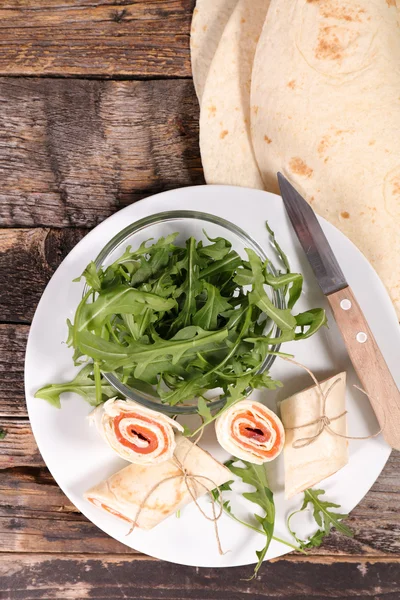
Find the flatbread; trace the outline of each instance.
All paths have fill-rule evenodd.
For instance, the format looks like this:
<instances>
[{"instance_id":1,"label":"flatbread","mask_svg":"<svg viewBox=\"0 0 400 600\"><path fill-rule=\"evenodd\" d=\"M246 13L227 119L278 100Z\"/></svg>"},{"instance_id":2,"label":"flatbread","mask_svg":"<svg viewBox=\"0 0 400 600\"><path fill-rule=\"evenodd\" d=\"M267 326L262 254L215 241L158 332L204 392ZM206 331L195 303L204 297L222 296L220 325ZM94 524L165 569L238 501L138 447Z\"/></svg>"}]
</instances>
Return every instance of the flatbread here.
<instances>
[{"instance_id":1,"label":"flatbread","mask_svg":"<svg viewBox=\"0 0 400 600\"><path fill-rule=\"evenodd\" d=\"M99 508L127 521L134 522L137 517L139 508L144 504L137 520L137 527L144 529L151 529L168 517L192 501L181 471L175 461L171 459L155 466L146 466L131 464L91 489L84 494L84 498ZM197 446L178 433L176 439L176 447L174 456L184 465L188 473L199 477L198 481L190 480L191 489L197 498L232 479L232 475L228 469L217 461L208 453ZM164 482L156 488L155 487L159 482ZM147 499L147 495L154 490Z\"/></svg>"},{"instance_id":2,"label":"flatbread","mask_svg":"<svg viewBox=\"0 0 400 600\"><path fill-rule=\"evenodd\" d=\"M356 244L375 268L388 289L400 317L400 33L397 8L395 1L347 0L272 0L256 53L253 71L251 100L252 108L251 119L253 144L259 167L267 190L278 192L276 174L279 170L291 181L317 212L336 226Z\"/></svg>"},{"instance_id":3,"label":"flatbread","mask_svg":"<svg viewBox=\"0 0 400 600\"><path fill-rule=\"evenodd\" d=\"M192 69L194 85L198 99L201 100L205 83L208 73L210 65L225 27L238 1L239 0L197 0L192 19L190 43Z\"/></svg>"},{"instance_id":4,"label":"flatbread","mask_svg":"<svg viewBox=\"0 0 400 600\"><path fill-rule=\"evenodd\" d=\"M344 467L348 461L348 441L338 436L334 436L325 429L317 439L303 448L293 447L293 442L302 438L307 438L316 434L319 426L315 424L305 427L298 427L316 421L322 416L323 406L323 399L317 387L313 386L282 401L280 405L280 412L286 435L284 450L285 480L285 494L287 498L312 487ZM332 389L328 397L326 407L326 415L330 418L336 417L345 411L346 372L342 372L319 384L325 394L335 381L339 380ZM332 421L331 428L336 432L342 435L347 435L347 416Z\"/></svg>"},{"instance_id":5,"label":"flatbread","mask_svg":"<svg viewBox=\"0 0 400 600\"><path fill-rule=\"evenodd\" d=\"M257 43L269 5L269 0L240 0L225 28L211 64L205 85L201 105L200 128L200 147L204 172L207 183L216 184L228 184L260 189L264 187L255 158L252 146L250 131L250 94L252 65Z\"/></svg>"}]
</instances>

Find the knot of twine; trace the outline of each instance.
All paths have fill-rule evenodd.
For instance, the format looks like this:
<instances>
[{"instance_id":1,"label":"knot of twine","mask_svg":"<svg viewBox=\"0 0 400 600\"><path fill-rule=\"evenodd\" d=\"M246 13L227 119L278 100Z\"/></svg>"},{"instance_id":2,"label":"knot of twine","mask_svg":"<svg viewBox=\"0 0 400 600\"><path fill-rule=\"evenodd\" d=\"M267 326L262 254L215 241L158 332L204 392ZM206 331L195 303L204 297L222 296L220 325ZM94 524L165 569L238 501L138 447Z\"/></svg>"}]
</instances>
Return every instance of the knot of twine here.
<instances>
[{"instance_id":1,"label":"knot of twine","mask_svg":"<svg viewBox=\"0 0 400 600\"><path fill-rule=\"evenodd\" d=\"M371 439L378 436L384 430L386 419L384 414L384 423L376 433L366 436L349 436L340 433L331 428L331 423L344 417L347 413L347 410L333 417L328 417L326 413L326 407L329 396L334 388L343 378L339 377L329 386L328 390L324 393L320 383L310 369L294 360L287 357L281 357L290 362L304 369L312 378L322 398L322 412L321 416L314 420L294 427L286 427L287 430L296 430L317 425L316 434L297 439L292 443L292 447L296 449L307 447L318 439L321 434L326 430L332 435L349 440L362 440ZM369 398L369 395L363 389L356 385L354 387Z\"/></svg>"},{"instance_id":2,"label":"knot of twine","mask_svg":"<svg viewBox=\"0 0 400 600\"><path fill-rule=\"evenodd\" d=\"M202 475L190 474L184 464L189 454L201 439L202 432L187 452L182 461L173 455L173 460L180 472L179 474L167 477L156 483L148 492L138 508L135 518L127 535L131 534L137 526L139 517L147 502L152 495L160 486L169 481L177 479L183 479L186 488L193 501L203 517L214 524L215 536L220 556L225 554L222 549L218 528L218 521L221 517L223 513L222 493L220 487L209 477ZM198 502L195 489L193 483L201 486L208 493L211 500L212 516L207 515ZM209 489L204 483L205 481L211 484L218 494L218 503L219 509L217 513L216 506L217 502Z\"/></svg>"}]
</instances>

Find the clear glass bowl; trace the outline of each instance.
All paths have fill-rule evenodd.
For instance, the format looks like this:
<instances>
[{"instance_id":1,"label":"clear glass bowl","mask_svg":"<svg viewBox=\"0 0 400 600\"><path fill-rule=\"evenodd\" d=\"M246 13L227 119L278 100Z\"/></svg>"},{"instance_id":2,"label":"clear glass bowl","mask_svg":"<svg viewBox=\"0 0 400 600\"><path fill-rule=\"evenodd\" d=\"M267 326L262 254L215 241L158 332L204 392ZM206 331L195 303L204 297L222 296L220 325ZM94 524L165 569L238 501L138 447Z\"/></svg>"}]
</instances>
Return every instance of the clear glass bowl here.
<instances>
[{"instance_id":1,"label":"clear glass bowl","mask_svg":"<svg viewBox=\"0 0 400 600\"><path fill-rule=\"evenodd\" d=\"M252 249L265 261L267 257L262 247L243 230L229 221L211 214L194 211L179 210L157 213L129 225L107 243L95 260L96 267L106 267L117 259L124 251L128 245L135 249L143 242L152 239L156 240L169 234L180 232L174 243L184 246L186 240L192 236L198 241L208 243L204 231L212 238L220 236L229 240L232 244L232 249L246 259L245 247ZM187 414L193 414L197 412L197 404L171 406L161 403L158 397L146 393L140 390L129 387L120 381L114 373L104 373L104 377L115 388L118 393L147 407L170 415ZM278 308L286 308L284 295L278 290L271 290L271 299ZM264 362L260 367L259 374L270 369L276 357L269 354ZM208 404L211 410L221 408L226 400L222 396ZM271 337L278 337L279 331L275 325L270 333ZM273 265L269 262L268 268L272 275L277 274ZM279 344L270 349L274 351L279 350Z\"/></svg>"}]
</instances>

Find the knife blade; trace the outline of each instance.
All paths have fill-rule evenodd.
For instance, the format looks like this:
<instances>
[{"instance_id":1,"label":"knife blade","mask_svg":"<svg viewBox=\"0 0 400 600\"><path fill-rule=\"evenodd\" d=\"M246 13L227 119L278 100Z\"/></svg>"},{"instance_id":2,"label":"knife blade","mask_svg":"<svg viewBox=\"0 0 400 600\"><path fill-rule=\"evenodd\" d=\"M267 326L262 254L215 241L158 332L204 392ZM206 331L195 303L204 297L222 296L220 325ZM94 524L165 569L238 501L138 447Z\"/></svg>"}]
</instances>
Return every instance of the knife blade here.
<instances>
[{"instance_id":1,"label":"knife blade","mask_svg":"<svg viewBox=\"0 0 400 600\"><path fill-rule=\"evenodd\" d=\"M349 356L376 415L385 440L395 449L400 449L400 393L364 315L350 287L347 282L334 254L313 210L292 185L282 174L278 172L278 180L283 201L293 227L309 261L318 282L329 303L347 349Z\"/></svg>"},{"instance_id":2,"label":"knife blade","mask_svg":"<svg viewBox=\"0 0 400 600\"><path fill-rule=\"evenodd\" d=\"M288 215L302 247L314 272L323 293L326 295L336 292L348 286L346 279L329 244L313 210L292 185L281 173L278 173L278 180L282 198Z\"/></svg>"}]
</instances>

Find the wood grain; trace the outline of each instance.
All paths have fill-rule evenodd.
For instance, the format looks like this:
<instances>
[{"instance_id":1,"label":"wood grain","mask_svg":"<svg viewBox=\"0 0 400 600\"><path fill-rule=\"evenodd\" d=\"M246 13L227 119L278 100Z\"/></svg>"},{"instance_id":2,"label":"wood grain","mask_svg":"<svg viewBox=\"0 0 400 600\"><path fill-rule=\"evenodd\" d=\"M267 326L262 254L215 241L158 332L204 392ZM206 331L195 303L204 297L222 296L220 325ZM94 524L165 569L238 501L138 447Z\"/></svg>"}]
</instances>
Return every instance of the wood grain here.
<instances>
[{"instance_id":1,"label":"wood grain","mask_svg":"<svg viewBox=\"0 0 400 600\"><path fill-rule=\"evenodd\" d=\"M360 380L362 388L368 394L370 402L376 415L386 441L393 448L400 450L400 393L365 317L350 287L341 290L327 296L330 305L344 341L350 358ZM345 310L341 306L342 301L350 304ZM363 337L359 341L359 336Z\"/></svg>"},{"instance_id":2,"label":"wood grain","mask_svg":"<svg viewBox=\"0 0 400 600\"><path fill-rule=\"evenodd\" d=\"M21 229L0 229L0 320L18 323L25 323L31 321L37 305L46 285L54 271L62 260L85 234L87 230L77 229L51 230L47 228ZM21 339L12 340L12 330L9 331L9 340L13 345L10 349L21 351Z\"/></svg>"},{"instance_id":3,"label":"wood grain","mask_svg":"<svg viewBox=\"0 0 400 600\"><path fill-rule=\"evenodd\" d=\"M44 462L40 454L33 436L28 419L6 419L0 418L0 428L6 432L6 436L0 442L0 469L18 466L43 466Z\"/></svg>"},{"instance_id":4,"label":"wood grain","mask_svg":"<svg viewBox=\"0 0 400 600\"><path fill-rule=\"evenodd\" d=\"M4 324L0 326L0 417L18 417L27 415L24 393L24 360L26 343L29 331L29 327L24 325Z\"/></svg>"},{"instance_id":5,"label":"wood grain","mask_svg":"<svg viewBox=\"0 0 400 600\"><path fill-rule=\"evenodd\" d=\"M114 542L84 518L63 494L45 468L14 468L4 470L0 475L0 550L11 552L24 550L46 552L85 552L96 553L105 551L122 553L131 552L128 548ZM379 480L351 514L349 524L355 532L355 539L349 539L334 532L314 554L323 555L387 557L400 554L400 516L398 512L398 503L399 495L397 479L400 465L400 454L395 452L390 459ZM0 453L3 447L1 441Z\"/></svg>"},{"instance_id":6,"label":"wood grain","mask_svg":"<svg viewBox=\"0 0 400 600\"><path fill-rule=\"evenodd\" d=\"M135 81L123 82L72 80L45 80L0 78L0 171L2 176L0 194L0 226L93 227L120 208L149 195L172 188L204 183L198 145L198 107L191 81Z\"/></svg>"},{"instance_id":7,"label":"wood grain","mask_svg":"<svg viewBox=\"0 0 400 600\"><path fill-rule=\"evenodd\" d=\"M145 77L153 76L172 77L190 77L189 33L193 1L189 0L82 0L6 0L1 2L0 17L0 74L25 75L97 76L110 77L116 76Z\"/></svg>"},{"instance_id":8,"label":"wood grain","mask_svg":"<svg viewBox=\"0 0 400 600\"><path fill-rule=\"evenodd\" d=\"M56 558L44 554L30 555L16 554L11 556L5 556L0 564L0 584L3 600L63 599L70 600L152 599L223 600L267 599L304 600L308 598L318 600L368 600L398 600L400 593L400 570L398 560L385 562L360 560L356 562L339 560L335 563L316 561L311 565L302 560L283 559L263 565L256 580L250 582L246 579L252 574L252 566L226 569L202 569L164 563L143 557L104 556L100 557L64 555Z\"/></svg>"}]
</instances>

